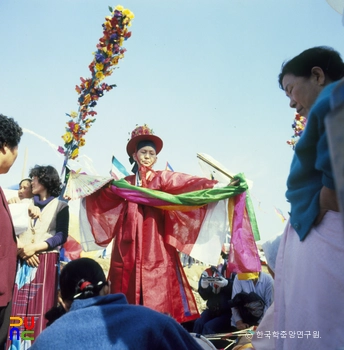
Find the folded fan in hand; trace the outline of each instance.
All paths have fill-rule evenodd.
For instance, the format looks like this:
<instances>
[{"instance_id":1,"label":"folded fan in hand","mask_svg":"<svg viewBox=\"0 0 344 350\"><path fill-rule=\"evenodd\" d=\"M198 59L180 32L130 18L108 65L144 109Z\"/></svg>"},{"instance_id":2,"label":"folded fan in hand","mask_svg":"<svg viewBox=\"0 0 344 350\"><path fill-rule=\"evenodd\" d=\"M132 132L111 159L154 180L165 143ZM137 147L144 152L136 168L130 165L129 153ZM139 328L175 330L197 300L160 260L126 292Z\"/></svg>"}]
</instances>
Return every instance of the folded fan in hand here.
<instances>
[{"instance_id":1,"label":"folded fan in hand","mask_svg":"<svg viewBox=\"0 0 344 350\"><path fill-rule=\"evenodd\" d=\"M113 180L113 177L94 176L71 171L69 177L64 195L64 198L71 200L73 200L85 197L93 193L99 189Z\"/></svg>"}]
</instances>

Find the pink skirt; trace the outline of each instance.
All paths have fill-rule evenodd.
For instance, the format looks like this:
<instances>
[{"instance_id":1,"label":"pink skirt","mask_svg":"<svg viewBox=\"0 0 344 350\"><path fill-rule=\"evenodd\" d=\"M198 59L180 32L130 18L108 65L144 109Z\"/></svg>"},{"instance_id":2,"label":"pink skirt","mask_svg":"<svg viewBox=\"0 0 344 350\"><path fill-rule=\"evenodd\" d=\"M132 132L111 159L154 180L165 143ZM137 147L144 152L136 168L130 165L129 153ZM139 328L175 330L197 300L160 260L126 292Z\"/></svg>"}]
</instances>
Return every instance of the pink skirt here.
<instances>
[{"instance_id":1,"label":"pink skirt","mask_svg":"<svg viewBox=\"0 0 344 350\"><path fill-rule=\"evenodd\" d=\"M59 254L56 252L50 252L39 255L40 263L38 268L29 267L26 263L21 260L18 261L17 271L12 302L12 308L11 317L16 316L26 320L27 329L33 330L34 334L28 333L26 338L34 338L25 340L18 336L18 332L13 330L14 326L10 326L9 333L9 337L7 342L6 349L17 350L27 349L46 326L47 321L44 316L47 311L57 304L57 292L58 266ZM24 329L24 322L19 328L21 334ZM11 321L11 324L20 322L18 321Z\"/></svg>"},{"instance_id":2,"label":"pink skirt","mask_svg":"<svg viewBox=\"0 0 344 350\"><path fill-rule=\"evenodd\" d=\"M289 223L287 225L279 247L276 264L275 279L274 327L276 349L290 350L305 349L319 350L328 349L338 349L344 346L344 333L343 329L344 321L344 275L343 271L344 261L344 231L341 214L337 212L328 211L319 225L312 228L305 240L301 242L298 236Z\"/></svg>"}]
</instances>

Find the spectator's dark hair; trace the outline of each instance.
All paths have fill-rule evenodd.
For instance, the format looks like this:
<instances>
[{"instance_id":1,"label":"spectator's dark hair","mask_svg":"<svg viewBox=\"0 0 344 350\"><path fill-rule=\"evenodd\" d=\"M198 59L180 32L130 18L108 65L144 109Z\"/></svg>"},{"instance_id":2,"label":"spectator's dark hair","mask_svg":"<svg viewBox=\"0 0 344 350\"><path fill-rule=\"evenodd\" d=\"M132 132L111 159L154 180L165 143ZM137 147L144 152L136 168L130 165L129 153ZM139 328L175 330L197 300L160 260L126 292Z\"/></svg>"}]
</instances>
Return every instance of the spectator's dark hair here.
<instances>
[{"instance_id":1,"label":"spectator's dark hair","mask_svg":"<svg viewBox=\"0 0 344 350\"><path fill-rule=\"evenodd\" d=\"M36 166L30 170L29 176L32 180L33 176L38 178L38 182L46 188L48 192L51 196L58 197L61 191L62 185L57 171L54 167L50 166Z\"/></svg>"},{"instance_id":2,"label":"spectator's dark hair","mask_svg":"<svg viewBox=\"0 0 344 350\"><path fill-rule=\"evenodd\" d=\"M30 178L26 178L22 179L19 183L19 188L23 182L26 181L30 182L30 185L32 183L32 179Z\"/></svg>"},{"instance_id":3,"label":"spectator's dark hair","mask_svg":"<svg viewBox=\"0 0 344 350\"><path fill-rule=\"evenodd\" d=\"M229 255L230 254L222 251L221 250L221 255L222 259L228 259Z\"/></svg>"},{"instance_id":4,"label":"spectator's dark hair","mask_svg":"<svg viewBox=\"0 0 344 350\"><path fill-rule=\"evenodd\" d=\"M60 277L60 284L61 296L63 300L85 299L99 295L100 290L107 284L105 275L102 268L95 260L88 258L79 258L81 259L74 260L70 262L62 269Z\"/></svg>"},{"instance_id":5,"label":"spectator's dark hair","mask_svg":"<svg viewBox=\"0 0 344 350\"><path fill-rule=\"evenodd\" d=\"M310 48L304 51L292 59L283 63L278 80L280 88L283 90L282 80L286 74L292 74L298 77L311 77L311 72L313 67L320 67L328 78L332 81L337 81L344 77L344 63L339 53L330 47L322 46Z\"/></svg>"},{"instance_id":6,"label":"spectator's dark hair","mask_svg":"<svg viewBox=\"0 0 344 350\"><path fill-rule=\"evenodd\" d=\"M66 312L62 305L59 305L52 308L46 312L45 317L47 320L48 321L46 325L49 326L55 321L66 313Z\"/></svg>"},{"instance_id":7,"label":"spectator's dark hair","mask_svg":"<svg viewBox=\"0 0 344 350\"><path fill-rule=\"evenodd\" d=\"M10 118L2 114L0 114L0 148L3 148L5 144L11 149L17 147L20 141L23 134L23 132L21 128L16 121L15 122L13 118Z\"/></svg>"}]
</instances>

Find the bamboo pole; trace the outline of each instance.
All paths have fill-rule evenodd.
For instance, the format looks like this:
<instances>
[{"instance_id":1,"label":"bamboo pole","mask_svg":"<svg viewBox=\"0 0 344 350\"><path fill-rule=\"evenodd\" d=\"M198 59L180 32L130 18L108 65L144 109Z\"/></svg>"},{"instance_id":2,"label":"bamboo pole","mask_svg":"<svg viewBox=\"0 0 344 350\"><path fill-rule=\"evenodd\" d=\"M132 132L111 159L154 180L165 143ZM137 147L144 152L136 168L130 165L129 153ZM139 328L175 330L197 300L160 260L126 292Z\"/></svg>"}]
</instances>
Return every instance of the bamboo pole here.
<instances>
[{"instance_id":1,"label":"bamboo pole","mask_svg":"<svg viewBox=\"0 0 344 350\"><path fill-rule=\"evenodd\" d=\"M219 171L223 174L230 178L232 180L233 180L233 176L232 176L225 171L220 168L214 164L212 163L207 159L200 154L197 153L197 158L198 158L211 166L215 169Z\"/></svg>"},{"instance_id":2,"label":"bamboo pole","mask_svg":"<svg viewBox=\"0 0 344 350\"><path fill-rule=\"evenodd\" d=\"M28 156L28 149L26 146L24 157L23 167L22 171L22 175L21 179L23 179L27 176L25 175L26 173L27 158Z\"/></svg>"}]
</instances>

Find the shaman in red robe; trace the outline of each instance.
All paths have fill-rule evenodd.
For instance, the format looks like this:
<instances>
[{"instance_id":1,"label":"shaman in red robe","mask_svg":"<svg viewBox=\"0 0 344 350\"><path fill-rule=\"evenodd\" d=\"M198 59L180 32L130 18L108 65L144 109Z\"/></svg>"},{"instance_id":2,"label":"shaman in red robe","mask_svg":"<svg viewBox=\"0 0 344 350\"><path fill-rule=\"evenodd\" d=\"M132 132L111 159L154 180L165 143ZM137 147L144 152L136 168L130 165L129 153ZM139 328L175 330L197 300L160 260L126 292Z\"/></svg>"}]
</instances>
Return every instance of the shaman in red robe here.
<instances>
[{"instance_id":1,"label":"shaman in red robe","mask_svg":"<svg viewBox=\"0 0 344 350\"><path fill-rule=\"evenodd\" d=\"M126 200L113 193L110 187L106 187L85 198L88 218L96 243L103 246L107 244L114 238L109 277L112 293L124 293L131 304L141 304L160 312L170 315L180 323L193 320L199 317L197 306L190 287L180 261L177 249L182 250L183 246L195 242L206 212L207 206L186 212L160 209L146 205L140 205ZM212 188L218 182L211 180L169 171L152 171L147 180L147 188L166 192L174 195L192 191ZM131 184L135 186L135 175L124 178Z\"/></svg>"}]
</instances>

